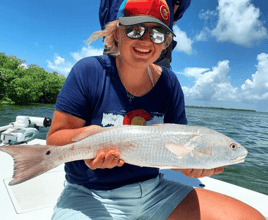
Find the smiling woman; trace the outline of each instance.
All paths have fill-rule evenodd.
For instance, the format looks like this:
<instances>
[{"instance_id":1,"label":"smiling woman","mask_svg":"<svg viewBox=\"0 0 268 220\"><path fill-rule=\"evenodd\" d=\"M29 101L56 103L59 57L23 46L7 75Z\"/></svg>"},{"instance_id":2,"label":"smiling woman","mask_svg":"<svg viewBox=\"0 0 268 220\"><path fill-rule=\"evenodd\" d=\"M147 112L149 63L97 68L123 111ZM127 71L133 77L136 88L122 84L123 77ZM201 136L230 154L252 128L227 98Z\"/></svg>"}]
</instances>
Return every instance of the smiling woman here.
<instances>
[{"instance_id":1,"label":"smiling woman","mask_svg":"<svg viewBox=\"0 0 268 220\"><path fill-rule=\"evenodd\" d=\"M135 39L139 39L144 36L144 35L148 30L150 33L150 38L154 41L159 44L162 44L165 40L165 44L163 48L164 49L165 49L169 46L172 41L172 34L168 32L164 29L158 26L157 25L155 29L152 28L149 30L140 24L139 25L135 25L125 26L126 30L126 33L129 38ZM104 37L104 43L108 50L107 54L115 55L115 56L119 55L118 44L114 37L114 32L116 32L118 28L122 27L119 20L114 20L116 21L109 22L104 30L95 32L86 40L87 44L90 44L95 41L103 37ZM161 33L164 32L164 34ZM141 31L136 31L139 30Z\"/></svg>"},{"instance_id":2,"label":"smiling woman","mask_svg":"<svg viewBox=\"0 0 268 220\"><path fill-rule=\"evenodd\" d=\"M103 131L101 127L128 124L134 125L138 124L143 125L161 123L187 124L183 93L176 75L169 69L154 64L161 53L170 43L174 34L168 26L169 20L169 9L165 0L124 0L118 12L116 21L109 23L104 31L96 32L89 38L90 42L104 36L104 43L112 53L108 55L84 58L73 67L64 84L58 97L52 124L47 137L47 145L64 145L73 142L73 137L85 131L90 136ZM159 172L159 168L142 167L126 163L120 157L120 151L114 147L115 143L108 139L109 147L97 151L95 158L68 162L65 166L67 184L54 210L53 220L66 219L110 219L156 219L160 220L169 219L216 219L223 220L230 219L234 220L243 219L264 219L259 212L239 201L229 197L223 199L222 195L205 190L198 189L165 179ZM190 177L203 177L223 172L223 167L218 167L214 169L187 169L179 171ZM132 138L138 139L140 135L134 131ZM124 147L131 148L131 146L120 143ZM85 147L89 147L84 141ZM150 139L148 135L144 137Z\"/></svg>"}]
</instances>

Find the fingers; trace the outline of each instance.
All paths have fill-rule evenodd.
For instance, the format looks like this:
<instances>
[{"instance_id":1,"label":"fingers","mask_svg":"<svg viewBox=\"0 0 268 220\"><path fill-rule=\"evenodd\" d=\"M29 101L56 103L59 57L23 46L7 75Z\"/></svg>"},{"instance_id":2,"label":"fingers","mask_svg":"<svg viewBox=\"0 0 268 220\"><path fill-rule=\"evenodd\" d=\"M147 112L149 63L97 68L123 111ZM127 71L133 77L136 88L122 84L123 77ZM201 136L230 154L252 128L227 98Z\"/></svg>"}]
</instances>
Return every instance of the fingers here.
<instances>
[{"instance_id":1,"label":"fingers","mask_svg":"<svg viewBox=\"0 0 268 220\"><path fill-rule=\"evenodd\" d=\"M119 167L123 166L124 162L124 161L120 159L120 153L118 150L114 149L109 149L105 150L102 150L98 151L96 157L93 159L91 159L85 160L85 164L91 169L94 170L100 168L100 169L104 169L106 168L111 169L117 166Z\"/></svg>"},{"instance_id":2,"label":"fingers","mask_svg":"<svg viewBox=\"0 0 268 220\"><path fill-rule=\"evenodd\" d=\"M213 169L215 170L214 174L219 174L223 172L224 171L224 167L220 167Z\"/></svg>"},{"instance_id":3,"label":"fingers","mask_svg":"<svg viewBox=\"0 0 268 220\"><path fill-rule=\"evenodd\" d=\"M119 158L119 152L117 152L113 150L110 151L109 150L107 154L103 153L105 154L101 154L105 156L103 157L102 158L103 163L100 166L100 168L105 169L103 168L108 168L110 169L116 166L118 162Z\"/></svg>"},{"instance_id":4,"label":"fingers","mask_svg":"<svg viewBox=\"0 0 268 220\"><path fill-rule=\"evenodd\" d=\"M224 171L224 167L217 167L219 168L209 169L181 169L180 171L185 175L192 178L199 178L209 176L211 176L215 174L219 174L223 172Z\"/></svg>"},{"instance_id":5,"label":"fingers","mask_svg":"<svg viewBox=\"0 0 268 220\"><path fill-rule=\"evenodd\" d=\"M98 168L102 168L102 166L100 166L104 163L105 159L105 152L103 151L99 151L96 156L95 159L92 159L92 162L90 166L91 169L94 170Z\"/></svg>"}]
</instances>

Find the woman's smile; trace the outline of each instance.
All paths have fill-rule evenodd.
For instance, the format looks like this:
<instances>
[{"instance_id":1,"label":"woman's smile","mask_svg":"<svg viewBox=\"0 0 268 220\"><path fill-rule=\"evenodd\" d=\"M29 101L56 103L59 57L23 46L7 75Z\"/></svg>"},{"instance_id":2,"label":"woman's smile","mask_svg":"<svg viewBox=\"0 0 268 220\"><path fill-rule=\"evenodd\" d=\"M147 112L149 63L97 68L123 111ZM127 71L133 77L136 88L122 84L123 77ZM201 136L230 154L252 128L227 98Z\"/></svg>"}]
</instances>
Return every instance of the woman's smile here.
<instances>
[{"instance_id":1,"label":"woman's smile","mask_svg":"<svg viewBox=\"0 0 268 220\"><path fill-rule=\"evenodd\" d=\"M139 55L143 56L144 55L149 55L152 51L150 49L146 49L138 47L133 47L134 52Z\"/></svg>"}]
</instances>

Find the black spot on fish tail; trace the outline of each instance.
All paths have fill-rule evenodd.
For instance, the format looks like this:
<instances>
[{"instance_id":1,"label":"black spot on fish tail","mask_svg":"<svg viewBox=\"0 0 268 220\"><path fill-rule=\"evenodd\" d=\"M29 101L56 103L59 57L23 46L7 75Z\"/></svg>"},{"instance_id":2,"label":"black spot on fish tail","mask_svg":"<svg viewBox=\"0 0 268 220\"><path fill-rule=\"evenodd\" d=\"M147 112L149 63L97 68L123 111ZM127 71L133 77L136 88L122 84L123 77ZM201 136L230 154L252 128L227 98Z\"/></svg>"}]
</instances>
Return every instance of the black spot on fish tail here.
<instances>
[{"instance_id":1,"label":"black spot on fish tail","mask_svg":"<svg viewBox=\"0 0 268 220\"><path fill-rule=\"evenodd\" d=\"M42 145L11 145L5 146L0 147L0 150L5 152L9 154L13 157L14 161L14 169L13 180L8 185L14 185L28 180L37 176L54 168L58 166L57 162L51 161L50 157L45 157L51 153L51 149L56 146Z\"/></svg>"},{"instance_id":2,"label":"black spot on fish tail","mask_svg":"<svg viewBox=\"0 0 268 220\"><path fill-rule=\"evenodd\" d=\"M46 153L46 155L49 155L51 152L49 149Z\"/></svg>"}]
</instances>

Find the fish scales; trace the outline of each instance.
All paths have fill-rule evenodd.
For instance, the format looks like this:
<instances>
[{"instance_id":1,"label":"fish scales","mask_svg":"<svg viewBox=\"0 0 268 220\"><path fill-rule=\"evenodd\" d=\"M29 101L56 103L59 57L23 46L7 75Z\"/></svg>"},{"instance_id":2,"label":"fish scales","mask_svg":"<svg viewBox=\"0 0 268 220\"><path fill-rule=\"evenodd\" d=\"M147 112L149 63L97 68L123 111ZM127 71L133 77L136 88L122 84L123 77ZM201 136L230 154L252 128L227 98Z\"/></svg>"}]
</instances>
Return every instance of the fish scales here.
<instances>
[{"instance_id":1,"label":"fish scales","mask_svg":"<svg viewBox=\"0 0 268 220\"><path fill-rule=\"evenodd\" d=\"M64 146L51 146L47 145L41 146L21 146L17 145L0 147L1 150L12 155L15 161L15 170L13 180L9 183L12 185L25 181L49 170L63 163L79 160L94 158L98 151L112 146L116 148L120 151L120 158L127 163L139 166L184 169L186 168L207 169L243 162L247 154L247 150L235 141L224 135L216 131L202 127L172 124L160 124L162 125L144 126L119 126L100 129L92 135L88 136L85 131L74 138L75 142ZM23 168L21 168L20 164L23 164ZM34 160L30 158L38 158Z\"/></svg>"}]
</instances>

